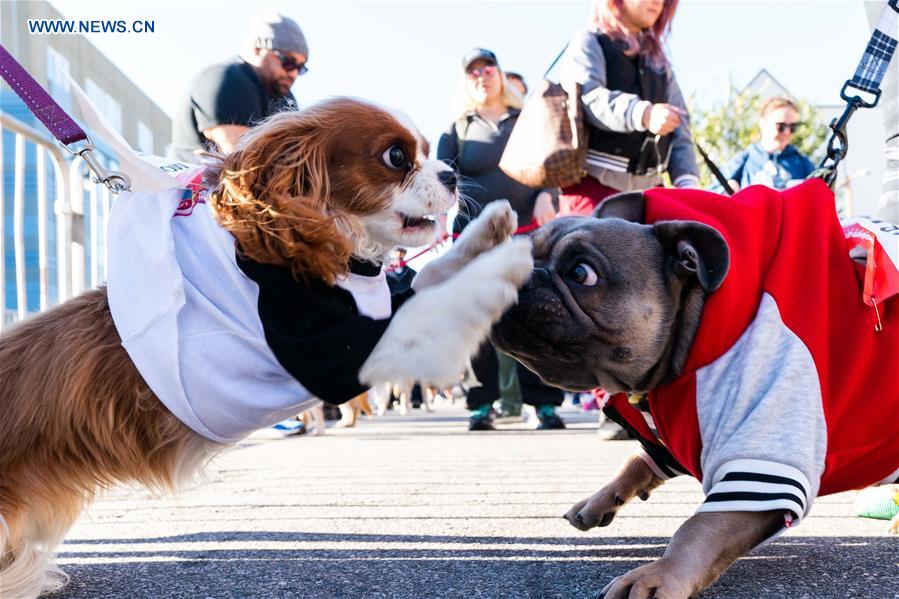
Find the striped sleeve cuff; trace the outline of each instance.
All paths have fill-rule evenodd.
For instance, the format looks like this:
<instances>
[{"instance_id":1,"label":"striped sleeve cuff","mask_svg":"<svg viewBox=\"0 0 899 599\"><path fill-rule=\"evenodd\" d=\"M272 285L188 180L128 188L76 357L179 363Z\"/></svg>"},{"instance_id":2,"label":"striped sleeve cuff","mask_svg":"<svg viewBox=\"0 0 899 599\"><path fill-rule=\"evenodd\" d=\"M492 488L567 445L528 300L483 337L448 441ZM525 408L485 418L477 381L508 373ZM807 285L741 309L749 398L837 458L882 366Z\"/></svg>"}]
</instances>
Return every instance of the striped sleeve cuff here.
<instances>
[{"instance_id":1,"label":"striped sleeve cuff","mask_svg":"<svg viewBox=\"0 0 899 599\"><path fill-rule=\"evenodd\" d=\"M641 448L637 455L648 465L655 475L663 480L667 480L687 473L681 469L678 463L668 456L667 451L660 448L652 447L652 452L655 457L647 450L647 446L641 444Z\"/></svg>"},{"instance_id":2,"label":"striped sleeve cuff","mask_svg":"<svg viewBox=\"0 0 899 599\"><path fill-rule=\"evenodd\" d=\"M711 486L708 490L705 502L699 507L698 512L743 511L766 511L782 509L789 511L793 517L787 517L788 526L798 524L811 507L813 497L810 497L812 487L806 476L798 469L792 466L762 460L740 459L724 463L714 474Z\"/></svg>"},{"instance_id":3,"label":"striped sleeve cuff","mask_svg":"<svg viewBox=\"0 0 899 599\"><path fill-rule=\"evenodd\" d=\"M631 113L631 124L634 130L638 132L644 132L648 130L643 124L643 116L647 108L651 107L652 103L648 101L642 100L635 103Z\"/></svg>"}]
</instances>

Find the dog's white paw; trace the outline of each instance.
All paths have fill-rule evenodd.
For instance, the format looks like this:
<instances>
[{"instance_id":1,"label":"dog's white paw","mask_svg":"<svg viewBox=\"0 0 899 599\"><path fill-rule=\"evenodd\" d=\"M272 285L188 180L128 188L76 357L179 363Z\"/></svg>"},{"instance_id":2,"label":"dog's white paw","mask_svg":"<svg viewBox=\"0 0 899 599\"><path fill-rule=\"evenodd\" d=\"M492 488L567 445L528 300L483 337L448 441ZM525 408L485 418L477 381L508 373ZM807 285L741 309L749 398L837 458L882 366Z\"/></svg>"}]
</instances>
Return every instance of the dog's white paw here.
<instances>
[{"instance_id":1,"label":"dog's white paw","mask_svg":"<svg viewBox=\"0 0 899 599\"><path fill-rule=\"evenodd\" d=\"M491 325L511 305L517 301L517 291L531 276L533 269L530 241L526 238L518 238L505 241L492 250L481 255L460 271L454 278L447 282L459 287L471 303L481 306L487 313L478 315L473 311L467 314L479 318L489 317Z\"/></svg>"},{"instance_id":2,"label":"dog's white paw","mask_svg":"<svg viewBox=\"0 0 899 599\"><path fill-rule=\"evenodd\" d=\"M506 200L498 200L490 203L477 218L468 225L446 254L424 266L413 282L413 288L417 291L444 282L456 274L464 267L480 255L493 249L508 239L517 228L517 215Z\"/></svg>"},{"instance_id":3,"label":"dog's white paw","mask_svg":"<svg viewBox=\"0 0 899 599\"><path fill-rule=\"evenodd\" d=\"M512 236L517 227L517 215L506 200L498 200L488 204L477 218L468 225L453 245L454 250L458 252L461 259L467 262L484 252L497 246Z\"/></svg>"},{"instance_id":4,"label":"dog's white paw","mask_svg":"<svg viewBox=\"0 0 899 599\"><path fill-rule=\"evenodd\" d=\"M426 288L407 301L400 309L360 371L360 381L369 385L390 381L410 379L438 387L448 387L458 382L469 360L489 332L490 327L517 298L517 289L530 277L533 266L529 240L513 238L480 256L443 283Z\"/></svg>"}]
</instances>

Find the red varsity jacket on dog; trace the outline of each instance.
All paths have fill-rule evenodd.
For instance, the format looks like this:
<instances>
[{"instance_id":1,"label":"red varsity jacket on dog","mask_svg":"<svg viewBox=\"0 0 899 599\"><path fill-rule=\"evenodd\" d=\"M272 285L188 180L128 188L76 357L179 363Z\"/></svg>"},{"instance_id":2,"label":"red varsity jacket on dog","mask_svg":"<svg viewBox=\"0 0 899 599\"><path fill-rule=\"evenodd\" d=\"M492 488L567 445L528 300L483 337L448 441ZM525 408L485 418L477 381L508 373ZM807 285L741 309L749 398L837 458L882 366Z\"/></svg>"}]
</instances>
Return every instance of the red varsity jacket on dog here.
<instances>
[{"instance_id":1,"label":"red varsity jacket on dog","mask_svg":"<svg viewBox=\"0 0 899 599\"><path fill-rule=\"evenodd\" d=\"M645 192L647 224L665 220L692 220L706 223L722 233L730 249L730 270L721 288L709 296L682 375L637 402L620 393L607 401L606 412L639 436L653 469L666 477L687 472L702 481L707 498L699 511L763 511L781 508L801 519L818 496L894 480L899 474L899 295L886 300L875 309L862 301L863 268L850 258L846 236L835 213L833 193L818 179L783 192L752 186L730 198L694 190L656 189ZM879 315L884 328L875 333ZM899 239L899 227L888 230Z\"/></svg>"}]
</instances>

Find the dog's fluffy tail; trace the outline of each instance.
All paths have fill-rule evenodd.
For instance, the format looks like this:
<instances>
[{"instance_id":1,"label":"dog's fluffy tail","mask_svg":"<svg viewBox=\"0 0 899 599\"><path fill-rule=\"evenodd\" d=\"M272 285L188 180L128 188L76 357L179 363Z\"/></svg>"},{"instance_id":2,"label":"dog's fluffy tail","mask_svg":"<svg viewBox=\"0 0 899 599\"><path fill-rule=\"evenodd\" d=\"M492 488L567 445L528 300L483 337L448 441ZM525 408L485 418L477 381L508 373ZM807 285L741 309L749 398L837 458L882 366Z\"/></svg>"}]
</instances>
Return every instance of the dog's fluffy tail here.
<instances>
[{"instance_id":1,"label":"dog's fluffy tail","mask_svg":"<svg viewBox=\"0 0 899 599\"><path fill-rule=\"evenodd\" d=\"M59 590L67 584L69 579L68 575L58 568L46 549L25 543L13 547L9 525L0 513L0 597L12 599L32 599L42 594Z\"/></svg>"}]
</instances>

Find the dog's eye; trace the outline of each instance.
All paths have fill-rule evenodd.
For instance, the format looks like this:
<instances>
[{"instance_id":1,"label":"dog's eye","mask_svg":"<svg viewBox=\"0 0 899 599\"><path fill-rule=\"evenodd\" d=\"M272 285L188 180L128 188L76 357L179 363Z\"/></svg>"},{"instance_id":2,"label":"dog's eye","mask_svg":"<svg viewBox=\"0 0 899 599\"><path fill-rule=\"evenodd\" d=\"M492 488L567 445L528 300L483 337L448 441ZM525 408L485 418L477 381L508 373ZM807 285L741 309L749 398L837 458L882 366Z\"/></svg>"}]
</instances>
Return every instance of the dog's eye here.
<instances>
[{"instance_id":1,"label":"dog's eye","mask_svg":"<svg viewBox=\"0 0 899 599\"><path fill-rule=\"evenodd\" d=\"M594 286L598 281L598 275L587 263L578 263L575 267L570 270L567 277L579 285L588 286Z\"/></svg>"},{"instance_id":2,"label":"dog's eye","mask_svg":"<svg viewBox=\"0 0 899 599\"><path fill-rule=\"evenodd\" d=\"M408 167L408 160L406 152L400 145L394 145L387 149L382 156L383 161L389 168L396 169L402 169Z\"/></svg>"}]
</instances>

